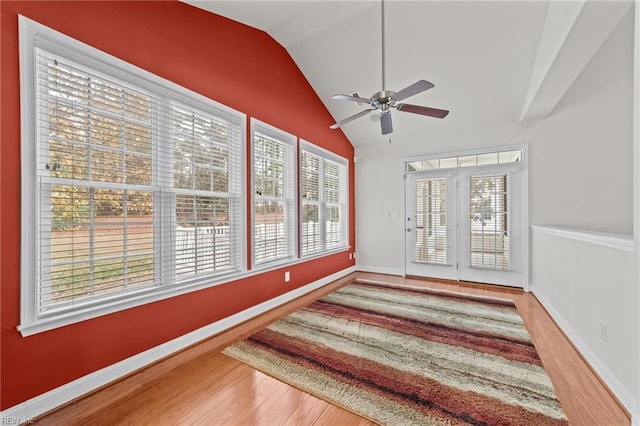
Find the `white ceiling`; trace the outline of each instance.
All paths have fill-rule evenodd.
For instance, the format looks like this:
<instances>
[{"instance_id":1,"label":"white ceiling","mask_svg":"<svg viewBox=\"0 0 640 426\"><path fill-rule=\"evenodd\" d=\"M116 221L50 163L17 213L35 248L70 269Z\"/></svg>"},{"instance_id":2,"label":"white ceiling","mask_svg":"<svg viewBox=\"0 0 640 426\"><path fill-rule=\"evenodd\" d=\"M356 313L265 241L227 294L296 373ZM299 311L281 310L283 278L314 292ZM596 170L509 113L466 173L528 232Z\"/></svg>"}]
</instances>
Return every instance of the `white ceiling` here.
<instances>
[{"instance_id":1,"label":"white ceiling","mask_svg":"<svg viewBox=\"0 0 640 426\"><path fill-rule=\"evenodd\" d=\"M543 117L549 114L586 64L618 23L633 2L557 1L421 1L387 0L385 4L386 46L386 89L396 91L422 78L435 84L434 88L403 101L452 111L444 120L393 111L394 141L420 138L429 133L500 126ZM183 0L187 3L265 31L285 47L337 122L365 108L354 103L330 99L333 94L358 92L367 98L381 89L381 14L379 1L311 1L217 1ZM355 147L363 147L381 141L380 127L373 114L345 125L342 130Z\"/></svg>"}]
</instances>

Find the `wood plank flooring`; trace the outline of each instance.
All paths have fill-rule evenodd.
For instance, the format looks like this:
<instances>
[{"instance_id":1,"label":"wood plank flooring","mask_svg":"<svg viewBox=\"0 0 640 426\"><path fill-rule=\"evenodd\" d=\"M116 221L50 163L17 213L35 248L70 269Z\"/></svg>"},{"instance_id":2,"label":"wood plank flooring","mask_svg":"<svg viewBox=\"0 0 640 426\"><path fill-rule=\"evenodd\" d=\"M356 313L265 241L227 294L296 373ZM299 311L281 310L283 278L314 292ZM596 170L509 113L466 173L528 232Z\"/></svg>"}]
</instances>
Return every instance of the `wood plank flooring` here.
<instances>
[{"instance_id":1,"label":"wood plank flooring","mask_svg":"<svg viewBox=\"0 0 640 426\"><path fill-rule=\"evenodd\" d=\"M137 425L141 424L172 425L371 425L369 421L263 374L221 353L223 348L250 335L263 327L359 277L391 282L403 282L448 290L508 298L514 301L538 350L562 405L572 425L630 425L630 417L574 348L533 295L514 290L482 285L443 282L366 273L355 273L194 346L67 405L36 420L39 425Z\"/></svg>"}]
</instances>

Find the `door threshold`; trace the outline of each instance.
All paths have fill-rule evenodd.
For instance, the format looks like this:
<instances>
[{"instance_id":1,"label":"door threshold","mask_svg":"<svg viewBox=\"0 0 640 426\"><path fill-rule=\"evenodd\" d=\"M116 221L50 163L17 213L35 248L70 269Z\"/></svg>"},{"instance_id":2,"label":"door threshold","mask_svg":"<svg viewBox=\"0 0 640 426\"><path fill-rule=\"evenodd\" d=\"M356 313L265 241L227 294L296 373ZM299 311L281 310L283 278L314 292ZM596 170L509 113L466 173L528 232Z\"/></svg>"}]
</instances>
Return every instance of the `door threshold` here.
<instances>
[{"instance_id":1,"label":"door threshold","mask_svg":"<svg viewBox=\"0 0 640 426\"><path fill-rule=\"evenodd\" d=\"M496 290L498 291L516 294L524 294L524 288L505 285L467 281L454 280L411 275L406 275L405 278L423 281L427 281L452 285L468 288Z\"/></svg>"}]
</instances>

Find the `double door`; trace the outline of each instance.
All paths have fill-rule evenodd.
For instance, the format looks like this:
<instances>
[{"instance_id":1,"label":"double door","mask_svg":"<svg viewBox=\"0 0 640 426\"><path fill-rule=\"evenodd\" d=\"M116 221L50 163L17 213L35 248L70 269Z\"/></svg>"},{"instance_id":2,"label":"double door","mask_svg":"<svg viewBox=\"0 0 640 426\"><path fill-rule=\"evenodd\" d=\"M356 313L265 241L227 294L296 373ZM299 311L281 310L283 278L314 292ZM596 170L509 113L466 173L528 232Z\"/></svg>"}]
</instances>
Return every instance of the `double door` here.
<instances>
[{"instance_id":1,"label":"double door","mask_svg":"<svg viewBox=\"0 0 640 426\"><path fill-rule=\"evenodd\" d=\"M523 220L525 203L522 165L464 168L407 174L405 185L405 233L406 237L405 272L409 275L498 284L523 288L525 278L524 245L525 224Z\"/></svg>"}]
</instances>

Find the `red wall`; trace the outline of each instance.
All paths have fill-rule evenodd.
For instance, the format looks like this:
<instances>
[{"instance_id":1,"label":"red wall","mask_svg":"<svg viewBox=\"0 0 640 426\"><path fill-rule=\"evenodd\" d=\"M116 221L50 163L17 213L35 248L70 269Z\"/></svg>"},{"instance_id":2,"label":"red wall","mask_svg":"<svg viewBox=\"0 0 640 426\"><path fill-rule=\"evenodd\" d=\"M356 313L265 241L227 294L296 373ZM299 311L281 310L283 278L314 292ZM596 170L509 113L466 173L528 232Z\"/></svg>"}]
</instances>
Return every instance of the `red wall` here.
<instances>
[{"instance_id":1,"label":"red wall","mask_svg":"<svg viewBox=\"0 0 640 426\"><path fill-rule=\"evenodd\" d=\"M1 2L1 99L0 190L1 210L0 341L0 409L5 409L92 372L315 280L353 265L346 252L285 268L291 271L291 282L283 284L283 270L274 271L116 313L23 338L16 329L20 315L20 116L18 41L18 13L158 75L332 151L350 160L351 179L350 196L350 246L355 246L353 167L353 148L341 132L328 129L333 119L283 47L263 32L175 1L105 2L54 1L48 2Z\"/></svg>"}]
</instances>

